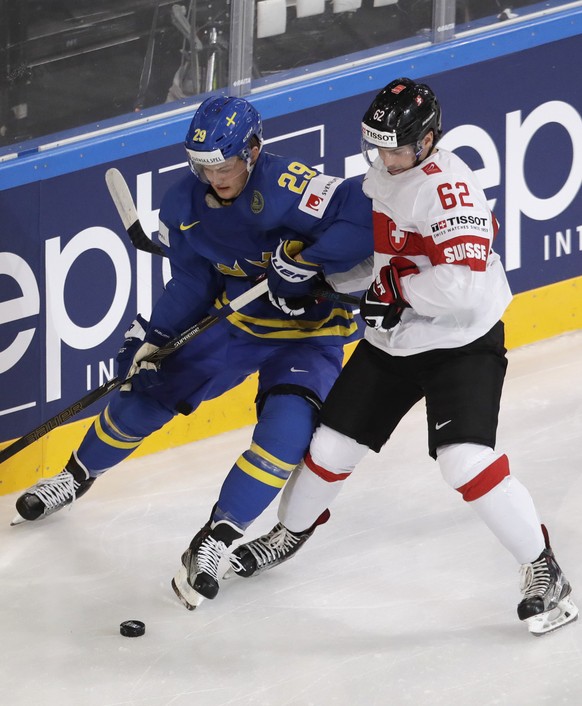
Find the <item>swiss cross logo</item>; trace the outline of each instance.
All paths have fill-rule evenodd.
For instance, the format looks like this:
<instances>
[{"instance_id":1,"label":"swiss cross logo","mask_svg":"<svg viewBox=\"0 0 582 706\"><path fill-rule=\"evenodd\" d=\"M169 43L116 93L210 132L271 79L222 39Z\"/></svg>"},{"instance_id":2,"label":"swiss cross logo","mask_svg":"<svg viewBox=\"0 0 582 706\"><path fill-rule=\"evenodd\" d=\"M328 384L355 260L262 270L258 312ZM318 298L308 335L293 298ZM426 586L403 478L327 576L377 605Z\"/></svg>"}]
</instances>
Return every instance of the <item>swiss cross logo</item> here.
<instances>
[{"instance_id":1,"label":"swiss cross logo","mask_svg":"<svg viewBox=\"0 0 582 706\"><path fill-rule=\"evenodd\" d=\"M438 232L443 229L446 228L447 224L446 220L442 220L437 223L432 223L431 228L432 232L434 233Z\"/></svg>"},{"instance_id":2,"label":"swiss cross logo","mask_svg":"<svg viewBox=\"0 0 582 706\"><path fill-rule=\"evenodd\" d=\"M396 224L390 217L383 213L377 211L373 211L374 246L375 252L385 254L393 255L400 254L408 256L417 255L426 255L425 238L418 233L401 229Z\"/></svg>"},{"instance_id":3,"label":"swiss cross logo","mask_svg":"<svg viewBox=\"0 0 582 706\"><path fill-rule=\"evenodd\" d=\"M390 245L395 252L401 252L405 248L408 236L408 233L400 230L393 221L390 220L388 223L388 238Z\"/></svg>"},{"instance_id":4,"label":"swiss cross logo","mask_svg":"<svg viewBox=\"0 0 582 706\"><path fill-rule=\"evenodd\" d=\"M311 209L317 211L323 199L315 194L311 194L307 200L306 207Z\"/></svg>"},{"instance_id":5,"label":"swiss cross logo","mask_svg":"<svg viewBox=\"0 0 582 706\"><path fill-rule=\"evenodd\" d=\"M433 162L431 162L420 168L428 175L439 173L441 172L441 169Z\"/></svg>"}]
</instances>

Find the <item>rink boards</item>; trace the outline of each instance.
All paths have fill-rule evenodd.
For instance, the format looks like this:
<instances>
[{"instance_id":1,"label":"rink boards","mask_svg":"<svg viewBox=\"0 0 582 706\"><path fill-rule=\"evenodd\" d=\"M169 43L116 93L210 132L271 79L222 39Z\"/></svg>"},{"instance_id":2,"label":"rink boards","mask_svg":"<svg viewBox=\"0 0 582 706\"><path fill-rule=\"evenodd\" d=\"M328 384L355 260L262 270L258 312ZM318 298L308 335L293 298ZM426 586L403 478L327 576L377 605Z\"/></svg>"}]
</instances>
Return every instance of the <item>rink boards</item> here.
<instances>
[{"instance_id":1,"label":"rink boards","mask_svg":"<svg viewBox=\"0 0 582 706\"><path fill-rule=\"evenodd\" d=\"M374 94L393 77L405 75L426 80L437 92L443 104L445 137L442 145L459 153L476 171L502 227L495 248L503 257L515 298L505 317L510 348L582 327L582 138L582 95L570 78L572 57L581 55L580 13L573 11L516 25L508 23L485 37L469 38L407 54L343 67L343 71L273 90L252 99L264 116L268 151L295 155L331 174L348 176L365 171L359 148L359 120ZM181 143L194 107L189 105L169 118L127 126L123 131L17 156L0 164L0 210L2 217L0 272L0 445L20 437L114 375L114 355L136 310L147 317L168 273L163 261L132 249L105 187L104 173L115 165L128 179L145 231L155 232L160 199L170 184L187 170ZM254 422L253 378L228 396L203 406L194 415L179 418L144 443L138 454L150 453ZM87 416L55 431L0 466L0 493L10 492L59 470L101 406L96 403Z\"/></svg>"}]
</instances>

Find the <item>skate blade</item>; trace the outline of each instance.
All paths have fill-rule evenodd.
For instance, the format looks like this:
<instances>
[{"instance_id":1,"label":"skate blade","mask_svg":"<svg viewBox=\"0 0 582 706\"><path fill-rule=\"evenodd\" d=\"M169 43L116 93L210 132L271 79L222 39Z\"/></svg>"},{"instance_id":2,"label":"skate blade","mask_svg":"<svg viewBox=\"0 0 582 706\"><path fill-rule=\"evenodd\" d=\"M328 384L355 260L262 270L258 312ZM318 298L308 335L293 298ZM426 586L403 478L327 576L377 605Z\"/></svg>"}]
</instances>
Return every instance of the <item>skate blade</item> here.
<instances>
[{"instance_id":1,"label":"skate blade","mask_svg":"<svg viewBox=\"0 0 582 706\"><path fill-rule=\"evenodd\" d=\"M529 632L535 636L541 636L558 629L578 619L578 609L569 596L567 596L559 602L558 606L552 610L527 619L526 620Z\"/></svg>"},{"instance_id":2,"label":"skate blade","mask_svg":"<svg viewBox=\"0 0 582 706\"><path fill-rule=\"evenodd\" d=\"M18 514L12 519L11 523L10 521L10 526L16 526L27 522L27 520Z\"/></svg>"},{"instance_id":3,"label":"skate blade","mask_svg":"<svg viewBox=\"0 0 582 706\"><path fill-rule=\"evenodd\" d=\"M180 570L172 580L171 584L175 593L184 606L189 610L193 610L203 602L204 597L192 588L187 581L187 572L185 567L181 566Z\"/></svg>"}]
</instances>

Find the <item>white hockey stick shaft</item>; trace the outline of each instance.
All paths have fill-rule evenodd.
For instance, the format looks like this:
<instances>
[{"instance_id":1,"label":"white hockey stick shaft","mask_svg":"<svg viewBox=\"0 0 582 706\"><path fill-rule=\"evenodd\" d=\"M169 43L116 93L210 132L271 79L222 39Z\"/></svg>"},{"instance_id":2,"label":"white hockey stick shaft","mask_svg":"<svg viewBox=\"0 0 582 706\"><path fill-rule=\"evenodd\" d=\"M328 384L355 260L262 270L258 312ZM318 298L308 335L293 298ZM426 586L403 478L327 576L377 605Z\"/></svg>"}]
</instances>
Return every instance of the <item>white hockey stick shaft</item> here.
<instances>
[{"instance_id":1,"label":"white hockey stick shaft","mask_svg":"<svg viewBox=\"0 0 582 706\"><path fill-rule=\"evenodd\" d=\"M107 170L105 177L109 192L125 228L127 231L138 219L138 215L128 186L123 176L119 170L115 168L111 168Z\"/></svg>"}]
</instances>

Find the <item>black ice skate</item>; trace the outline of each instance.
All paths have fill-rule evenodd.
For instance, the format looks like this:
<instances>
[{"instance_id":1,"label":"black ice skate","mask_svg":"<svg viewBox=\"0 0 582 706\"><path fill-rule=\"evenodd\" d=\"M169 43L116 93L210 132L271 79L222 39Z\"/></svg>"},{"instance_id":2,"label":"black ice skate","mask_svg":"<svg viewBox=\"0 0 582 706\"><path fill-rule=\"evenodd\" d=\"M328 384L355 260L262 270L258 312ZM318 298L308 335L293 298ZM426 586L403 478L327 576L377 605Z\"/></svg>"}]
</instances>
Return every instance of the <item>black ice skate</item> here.
<instances>
[{"instance_id":1,"label":"black ice skate","mask_svg":"<svg viewBox=\"0 0 582 706\"><path fill-rule=\"evenodd\" d=\"M331 513L326 509L309 529L299 533L292 532L279 523L268 533L250 542L238 547L229 558L231 566L228 573L229 576L236 575L247 578L258 574L274 567L293 557L314 532L316 527L327 522Z\"/></svg>"},{"instance_id":2,"label":"black ice skate","mask_svg":"<svg viewBox=\"0 0 582 706\"><path fill-rule=\"evenodd\" d=\"M40 480L33 486L25 491L16 502L16 509L18 514L10 524L14 525L19 524L24 521L32 521L43 519L73 502L88 491L95 479L90 477L88 471L81 464L73 453L66 465L64 470L54 477Z\"/></svg>"},{"instance_id":3,"label":"black ice skate","mask_svg":"<svg viewBox=\"0 0 582 706\"><path fill-rule=\"evenodd\" d=\"M185 607L193 611L205 598L214 599L219 592L218 572L221 559L229 554L228 547L243 535L238 528L225 520L214 524L209 520L193 539L189 547L182 556L182 566L172 581L172 588Z\"/></svg>"},{"instance_id":4,"label":"black ice skate","mask_svg":"<svg viewBox=\"0 0 582 706\"><path fill-rule=\"evenodd\" d=\"M570 598L571 586L556 561L548 540L548 536L546 528L542 526L546 540L546 548L533 563L522 565L520 571L520 589L523 594L523 598L519 604L517 610L519 618L527 623L529 631L534 635L539 636L559 628L568 623L576 620L578 616L578 609Z\"/></svg>"}]
</instances>

